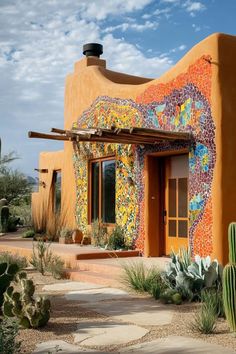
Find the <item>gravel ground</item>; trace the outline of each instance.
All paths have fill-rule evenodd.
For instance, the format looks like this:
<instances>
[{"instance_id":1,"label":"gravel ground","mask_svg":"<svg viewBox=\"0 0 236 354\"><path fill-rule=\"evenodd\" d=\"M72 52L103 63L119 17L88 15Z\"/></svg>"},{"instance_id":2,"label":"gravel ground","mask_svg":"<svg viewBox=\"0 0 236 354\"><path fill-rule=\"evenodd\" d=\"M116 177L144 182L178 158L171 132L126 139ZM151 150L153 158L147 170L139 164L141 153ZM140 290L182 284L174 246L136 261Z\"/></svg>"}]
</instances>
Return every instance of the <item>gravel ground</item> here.
<instances>
[{"instance_id":1,"label":"gravel ground","mask_svg":"<svg viewBox=\"0 0 236 354\"><path fill-rule=\"evenodd\" d=\"M70 302L63 299L60 293L47 294L51 297L52 311L50 320L46 327L36 330L30 329L20 330L18 337L22 342L21 353L31 354L35 348L36 344L45 341L58 339L63 340L69 343L73 343L73 337L71 333L75 332L77 328L77 323L84 321L91 321L92 318L95 322L101 320L109 320L109 317L104 316L93 311L87 310L79 306L79 302ZM136 344L152 340L170 335L182 335L201 339L211 343L219 344L236 351L236 337L230 332L225 319L219 319L214 334L206 335L196 333L191 330L190 324L193 319L193 315L199 305L197 304L188 304L174 307L175 313L171 324L163 326L147 326L149 333L139 340L134 341L122 346L96 347L92 349L102 349L112 352L132 344ZM49 276L42 276L34 271L29 271L29 275L34 281L36 285L36 292L41 293L43 285L59 282L65 282L65 280L56 280Z\"/></svg>"}]
</instances>

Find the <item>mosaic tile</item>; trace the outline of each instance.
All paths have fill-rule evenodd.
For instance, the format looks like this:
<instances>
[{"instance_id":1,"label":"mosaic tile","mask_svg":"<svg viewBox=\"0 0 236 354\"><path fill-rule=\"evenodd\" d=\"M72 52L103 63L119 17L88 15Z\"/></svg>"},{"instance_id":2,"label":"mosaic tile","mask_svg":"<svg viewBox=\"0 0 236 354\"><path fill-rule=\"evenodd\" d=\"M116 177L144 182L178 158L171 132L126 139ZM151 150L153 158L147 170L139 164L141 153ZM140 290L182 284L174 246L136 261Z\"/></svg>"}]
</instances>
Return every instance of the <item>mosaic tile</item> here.
<instances>
[{"instance_id":1,"label":"mosaic tile","mask_svg":"<svg viewBox=\"0 0 236 354\"><path fill-rule=\"evenodd\" d=\"M208 254L212 249L212 218L211 187L216 157L215 136L215 127L211 112L210 98L211 94L211 70L210 57L204 55L188 68L187 72L179 75L172 81L149 86L136 100L112 98L106 96L98 97L93 103L74 124L73 127L98 127L109 128L113 126L125 128L133 126L159 129L171 131L190 132L193 138L191 144L184 142L173 143L167 142L153 146L137 146L113 144L79 143L75 148L74 161L77 183L77 199L76 214L79 227L84 231L87 225L87 183L88 179L87 160L93 158L114 154L117 160L116 177L116 222L124 228L127 242L143 251L145 235L144 226L144 163L145 155L151 152L166 151L176 149L189 148L189 214L190 218L189 237L191 249L201 254ZM127 181L128 176L132 178L134 185L130 185Z\"/></svg>"}]
</instances>

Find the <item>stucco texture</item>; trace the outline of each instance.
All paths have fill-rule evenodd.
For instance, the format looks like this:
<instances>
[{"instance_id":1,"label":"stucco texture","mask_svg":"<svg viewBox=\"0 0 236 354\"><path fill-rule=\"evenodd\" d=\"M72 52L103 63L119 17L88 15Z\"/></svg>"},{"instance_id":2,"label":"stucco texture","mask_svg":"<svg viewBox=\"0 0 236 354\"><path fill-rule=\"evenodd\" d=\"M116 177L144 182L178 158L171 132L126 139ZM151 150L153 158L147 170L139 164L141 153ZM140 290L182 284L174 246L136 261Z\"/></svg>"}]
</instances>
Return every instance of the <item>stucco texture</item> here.
<instances>
[{"instance_id":1,"label":"stucco texture","mask_svg":"<svg viewBox=\"0 0 236 354\"><path fill-rule=\"evenodd\" d=\"M194 253L216 257L224 264L227 260L227 226L235 217L236 186L234 182L236 178L236 166L233 162L236 149L236 122L233 111L236 86L235 77L236 37L215 33L194 47L169 71L159 79L151 80L111 72L105 68L105 61L95 58L85 58L75 64L75 71L66 78L65 99L65 128L98 126L107 128L114 124L118 127L129 127L133 126L191 132L193 137L190 147L183 143L172 144L168 143L152 147L82 143L72 146L72 142L66 142L61 165L62 173L62 213L65 217L65 223L78 225L84 231L88 221L87 162L89 158L111 155L115 155L117 160L116 179L116 222L124 227L127 240L145 253L145 249L155 236L146 227L150 196L145 195L145 157L154 152L189 149L189 235L190 247ZM40 168L53 167L54 155L41 158ZM46 196L47 191L41 192L33 197L33 212ZM136 182L132 185L127 183L127 177L131 177ZM155 251L145 255L159 255Z\"/></svg>"}]
</instances>

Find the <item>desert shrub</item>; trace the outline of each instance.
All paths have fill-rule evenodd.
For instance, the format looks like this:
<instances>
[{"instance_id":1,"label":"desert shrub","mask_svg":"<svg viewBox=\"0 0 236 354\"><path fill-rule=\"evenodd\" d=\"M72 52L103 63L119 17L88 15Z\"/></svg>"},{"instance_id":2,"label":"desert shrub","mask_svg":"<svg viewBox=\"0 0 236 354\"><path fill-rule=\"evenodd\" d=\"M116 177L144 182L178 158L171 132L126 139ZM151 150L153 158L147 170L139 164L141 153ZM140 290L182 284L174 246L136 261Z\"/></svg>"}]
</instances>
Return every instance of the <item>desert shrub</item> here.
<instances>
[{"instance_id":1,"label":"desert shrub","mask_svg":"<svg viewBox=\"0 0 236 354\"><path fill-rule=\"evenodd\" d=\"M144 266L143 262L131 262L122 264L123 272L123 282L130 288L137 291L142 292L150 292L151 294L155 292L154 286L157 287L156 284L158 281L161 288L162 284L162 283L159 270L158 269L153 267L149 268ZM156 292L158 291L157 289Z\"/></svg>"},{"instance_id":2,"label":"desert shrub","mask_svg":"<svg viewBox=\"0 0 236 354\"><path fill-rule=\"evenodd\" d=\"M55 279L59 279L63 278L64 274L64 262L59 256L55 255L53 255L50 260L50 261L46 267L46 271L52 274L52 275Z\"/></svg>"},{"instance_id":3,"label":"desert shrub","mask_svg":"<svg viewBox=\"0 0 236 354\"><path fill-rule=\"evenodd\" d=\"M0 325L0 353L3 354L13 354L20 353L20 349L21 343L15 339L17 335L19 329L18 324L10 319L5 318L1 320Z\"/></svg>"},{"instance_id":4,"label":"desert shrub","mask_svg":"<svg viewBox=\"0 0 236 354\"><path fill-rule=\"evenodd\" d=\"M108 243L108 239L107 228L100 224L97 218L91 225L91 241L92 245L101 247L105 247Z\"/></svg>"},{"instance_id":5,"label":"desert shrub","mask_svg":"<svg viewBox=\"0 0 236 354\"><path fill-rule=\"evenodd\" d=\"M68 228L62 228L60 231L60 233L59 237L64 238L68 241L72 241L72 236L73 230L67 229Z\"/></svg>"},{"instance_id":6,"label":"desert shrub","mask_svg":"<svg viewBox=\"0 0 236 354\"><path fill-rule=\"evenodd\" d=\"M41 240L37 241L36 245L36 247L34 243L33 248L33 252L32 257L30 262L36 270L37 269L43 276L47 272L51 273L54 277L58 279L62 277L63 275L64 262L63 261L59 256L53 254L51 250L50 249L51 244L49 242L48 244L41 239Z\"/></svg>"},{"instance_id":7,"label":"desert shrub","mask_svg":"<svg viewBox=\"0 0 236 354\"><path fill-rule=\"evenodd\" d=\"M127 249L127 247L125 243L124 232L122 228L120 226L116 225L116 226L113 230L110 236L109 235L108 244L108 249L115 250L123 249Z\"/></svg>"},{"instance_id":8,"label":"desert shrub","mask_svg":"<svg viewBox=\"0 0 236 354\"><path fill-rule=\"evenodd\" d=\"M183 299L191 301L200 299L202 290L211 288L218 289L221 287L222 281L222 266L218 264L217 260L211 261L211 257L202 258L199 256L197 254L192 262L190 251L185 249L181 249L177 254L171 253L171 262L167 265L167 269L162 275L164 281L165 281L169 288L173 289L180 293Z\"/></svg>"},{"instance_id":9,"label":"desert shrub","mask_svg":"<svg viewBox=\"0 0 236 354\"><path fill-rule=\"evenodd\" d=\"M214 330L216 325L217 315L217 306L216 302L215 297L210 294L210 292L209 292L205 294L204 302L202 303L199 311L195 313L193 323L192 321L191 326L192 330L197 331L201 333L208 334L213 333Z\"/></svg>"},{"instance_id":10,"label":"desert shrub","mask_svg":"<svg viewBox=\"0 0 236 354\"><path fill-rule=\"evenodd\" d=\"M35 235L35 231L31 229L32 230L28 230L23 233L23 238L33 238Z\"/></svg>"},{"instance_id":11,"label":"desert shrub","mask_svg":"<svg viewBox=\"0 0 236 354\"><path fill-rule=\"evenodd\" d=\"M27 267L28 263L26 258L25 257L14 254L12 254L8 252L1 252L0 255L0 263L4 263L5 262L9 264L16 264L18 268L19 271Z\"/></svg>"},{"instance_id":12,"label":"desert shrub","mask_svg":"<svg viewBox=\"0 0 236 354\"><path fill-rule=\"evenodd\" d=\"M22 203L19 205L11 205L10 207L10 211L12 215L19 217L23 224L23 226L32 227L32 218L31 209L31 205L26 203Z\"/></svg>"},{"instance_id":13,"label":"desert shrub","mask_svg":"<svg viewBox=\"0 0 236 354\"><path fill-rule=\"evenodd\" d=\"M7 231L9 232L13 232L17 231L18 227L18 226L20 223L20 219L19 217L10 215L7 223Z\"/></svg>"}]
</instances>

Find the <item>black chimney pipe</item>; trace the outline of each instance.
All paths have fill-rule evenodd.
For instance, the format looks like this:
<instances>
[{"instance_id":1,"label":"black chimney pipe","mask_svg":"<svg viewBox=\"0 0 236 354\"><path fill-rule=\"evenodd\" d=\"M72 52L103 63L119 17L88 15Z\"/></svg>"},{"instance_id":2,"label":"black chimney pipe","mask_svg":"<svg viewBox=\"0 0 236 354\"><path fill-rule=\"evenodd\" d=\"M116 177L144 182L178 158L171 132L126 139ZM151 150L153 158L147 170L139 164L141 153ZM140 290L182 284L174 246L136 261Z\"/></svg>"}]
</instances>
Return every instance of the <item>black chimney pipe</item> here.
<instances>
[{"instance_id":1,"label":"black chimney pipe","mask_svg":"<svg viewBox=\"0 0 236 354\"><path fill-rule=\"evenodd\" d=\"M94 56L99 58L102 53L103 55L103 46L101 44L97 43L90 43L83 45L83 54L87 56L86 57Z\"/></svg>"}]
</instances>

